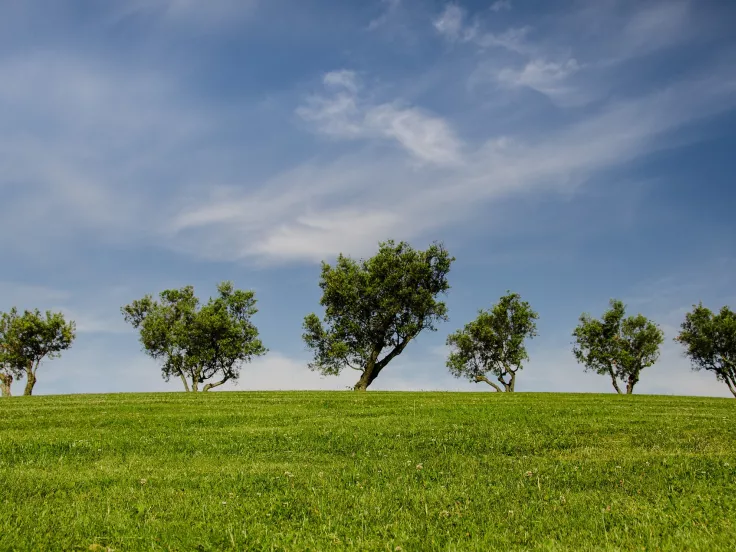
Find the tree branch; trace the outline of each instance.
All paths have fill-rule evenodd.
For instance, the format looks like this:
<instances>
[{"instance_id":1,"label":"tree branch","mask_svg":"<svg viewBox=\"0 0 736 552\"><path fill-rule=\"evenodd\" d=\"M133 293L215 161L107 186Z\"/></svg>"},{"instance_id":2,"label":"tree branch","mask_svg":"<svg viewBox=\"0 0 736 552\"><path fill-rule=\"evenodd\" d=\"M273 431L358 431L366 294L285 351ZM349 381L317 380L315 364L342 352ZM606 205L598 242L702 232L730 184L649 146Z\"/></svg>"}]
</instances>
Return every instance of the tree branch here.
<instances>
[{"instance_id":1,"label":"tree branch","mask_svg":"<svg viewBox=\"0 0 736 552\"><path fill-rule=\"evenodd\" d=\"M229 377L225 377L224 379L218 382L214 383L209 383L205 385L202 391L202 392L206 392L225 383L230 379Z\"/></svg>"},{"instance_id":2,"label":"tree branch","mask_svg":"<svg viewBox=\"0 0 736 552\"><path fill-rule=\"evenodd\" d=\"M383 369L390 361L401 353L409 342L412 337L407 337L396 347L380 361L375 363L376 369L379 371Z\"/></svg>"},{"instance_id":3,"label":"tree branch","mask_svg":"<svg viewBox=\"0 0 736 552\"><path fill-rule=\"evenodd\" d=\"M482 375L476 375L475 378L476 383L483 382L487 383L488 384L493 387L496 391L497 392L502 392L502 389L497 385L484 376Z\"/></svg>"}]
</instances>

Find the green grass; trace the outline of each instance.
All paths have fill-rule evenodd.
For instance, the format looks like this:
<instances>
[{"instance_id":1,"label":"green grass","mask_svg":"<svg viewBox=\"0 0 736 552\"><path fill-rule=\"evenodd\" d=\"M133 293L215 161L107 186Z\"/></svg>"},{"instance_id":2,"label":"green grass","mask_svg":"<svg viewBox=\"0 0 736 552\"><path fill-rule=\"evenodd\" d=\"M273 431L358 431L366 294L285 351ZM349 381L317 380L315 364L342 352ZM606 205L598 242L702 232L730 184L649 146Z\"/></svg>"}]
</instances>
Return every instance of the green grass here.
<instances>
[{"instance_id":1,"label":"green grass","mask_svg":"<svg viewBox=\"0 0 736 552\"><path fill-rule=\"evenodd\" d=\"M454 393L253 392L247 393L106 395L15 398L0 400L0 550L338 550L342 549L395 551L464 550L733 550L736 542L736 401L723 399L605 395Z\"/></svg>"}]
</instances>

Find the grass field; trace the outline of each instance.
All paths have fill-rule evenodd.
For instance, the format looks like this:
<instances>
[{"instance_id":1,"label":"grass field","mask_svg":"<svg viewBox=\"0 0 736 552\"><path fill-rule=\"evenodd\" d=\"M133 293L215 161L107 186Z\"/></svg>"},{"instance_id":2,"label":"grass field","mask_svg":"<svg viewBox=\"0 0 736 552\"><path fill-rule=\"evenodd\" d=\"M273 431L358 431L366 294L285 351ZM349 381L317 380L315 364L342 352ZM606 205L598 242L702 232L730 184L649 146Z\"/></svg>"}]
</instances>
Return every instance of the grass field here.
<instances>
[{"instance_id":1,"label":"grass field","mask_svg":"<svg viewBox=\"0 0 736 552\"><path fill-rule=\"evenodd\" d=\"M415 551L446 550L734 550L736 546L736 400L719 399L599 395L458 393L250 392L200 395L148 394L12 398L0 402L0 550L355 550Z\"/></svg>"}]
</instances>

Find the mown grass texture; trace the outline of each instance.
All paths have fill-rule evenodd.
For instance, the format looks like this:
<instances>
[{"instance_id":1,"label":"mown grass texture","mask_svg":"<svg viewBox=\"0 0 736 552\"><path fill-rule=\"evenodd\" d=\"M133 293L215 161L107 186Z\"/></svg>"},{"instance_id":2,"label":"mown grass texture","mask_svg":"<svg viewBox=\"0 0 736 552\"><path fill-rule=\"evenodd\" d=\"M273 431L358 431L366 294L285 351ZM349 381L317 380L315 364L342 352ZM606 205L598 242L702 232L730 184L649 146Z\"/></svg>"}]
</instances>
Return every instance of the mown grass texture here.
<instances>
[{"instance_id":1,"label":"mown grass texture","mask_svg":"<svg viewBox=\"0 0 736 552\"><path fill-rule=\"evenodd\" d=\"M736 401L724 399L637 396L546 394L348 392L230 392L194 395L181 393L22 397L0 400L0 550L404 550L736 550Z\"/></svg>"}]
</instances>

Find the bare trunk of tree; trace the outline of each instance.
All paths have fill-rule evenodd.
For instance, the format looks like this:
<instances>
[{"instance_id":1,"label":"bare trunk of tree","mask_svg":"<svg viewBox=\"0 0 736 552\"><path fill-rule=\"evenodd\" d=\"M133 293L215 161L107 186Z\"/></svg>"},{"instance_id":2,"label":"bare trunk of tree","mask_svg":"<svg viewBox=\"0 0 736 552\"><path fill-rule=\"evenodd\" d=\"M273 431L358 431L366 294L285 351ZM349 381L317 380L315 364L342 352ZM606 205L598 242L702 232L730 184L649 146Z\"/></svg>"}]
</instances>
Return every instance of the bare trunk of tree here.
<instances>
[{"instance_id":1,"label":"bare trunk of tree","mask_svg":"<svg viewBox=\"0 0 736 552\"><path fill-rule=\"evenodd\" d=\"M724 379L728 385L729 389L736 399L736 381L732 382L731 379L727 375Z\"/></svg>"},{"instance_id":2,"label":"bare trunk of tree","mask_svg":"<svg viewBox=\"0 0 736 552\"><path fill-rule=\"evenodd\" d=\"M31 396L34 387L37 381L35 372L38 366L38 362L35 366L31 361L28 366L26 370L26 375L27 379L26 384L24 391L24 396Z\"/></svg>"},{"instance_id":3,"label":"bare trunk of tree","mask_svg":"<svg viewBox=\"0 0 736 552\"><path fill-rule=\"evenodd\" d=\"M626 390L626 394L633 394L633 390L636 383L637 383L638 379L633 376L630 376L628 380Z\"/></svg>"},{"instance_id":4,"label":"bare trunk of tree","mask_svg":"<svg viewBox=\"0 0 736 552\"><path fill-rule=\"evenodd\" d=\"M475 376L475 378L476 383L480 382L484 382L493 387L496 391L497 392L502 392L502 389L497 385L491 381L486 377L482 375L479 375Z\"/></svg>"},{"instance_id":5,"label":"bare trunk of tree","mask_svg":"<svg viewBox=\"0 0 736 552\"><path fill-rule=\"evenodd\" d=\"M5 397L11 397L11 385L13 380L13 376L9 374L0 374L0 396Z\"/></svg>"},{"instance_id":6,"label":"bare trunk of tree","mask_svg":"<svg viewBox=\"0 0 736 552\"><path fill-rule=\"evenodd\" d=\"M183 383L185 388L185 392L189 392L190 390L188 383L184 374L182 371L179 371L179 374L181 379Z\"/></svg>"},{"instance_id":7,"label":"bare trunk of tree","mask_svg":"<svg viewBox=\"0 0 736 552\"><path fill-rule=\"evenodd\" d=\"M613 386L616 391L618 394L622 394L622 392L617 382L615 374L612 369L609 372Z\"/></svg>"},{"instance_id":8,"label":"bare trunk of tree","mask_svg":"<svg viewBox=\"0 0 736 552\"><path fill-rule=\"evenodd\" d=\"M366 391L369 385L374 381L378 374L378 372L376 369L376 364L375 360L371 359L366 365L360 378L358 382L354 385L354 390L359 391Z\"/></svg>"},{"instance_id":9,"label":"bare trunk of tree","mask_svg":"<svg viewBox=\"0 0 736 552\"><path fill-rule=\"evenodd\" d=\"M497 377L498 381L504 386L504 392L514 392L515 382L515 375L516 377L515 371L511 371L507 367L505 372ZM509 376L509 380L507 381L503 378L504 374Z\"/></svg>"},{"instance_id":10,"label":"bare trunk of tree","mask_svg":"<svg viewBox=\"0 0 736 552\"><path fill-rule=\"evenodd\" d=\"M377 360L383 346L377 348L372 352L371 356L367 362L360 379L354 386L354 390L359 391L366 391L369 385L374 381L381 371L390 361L401 353L409 342L414 336L412 335L406 337L390 352L380 361Z\"/></svg>"}]
</instances>

